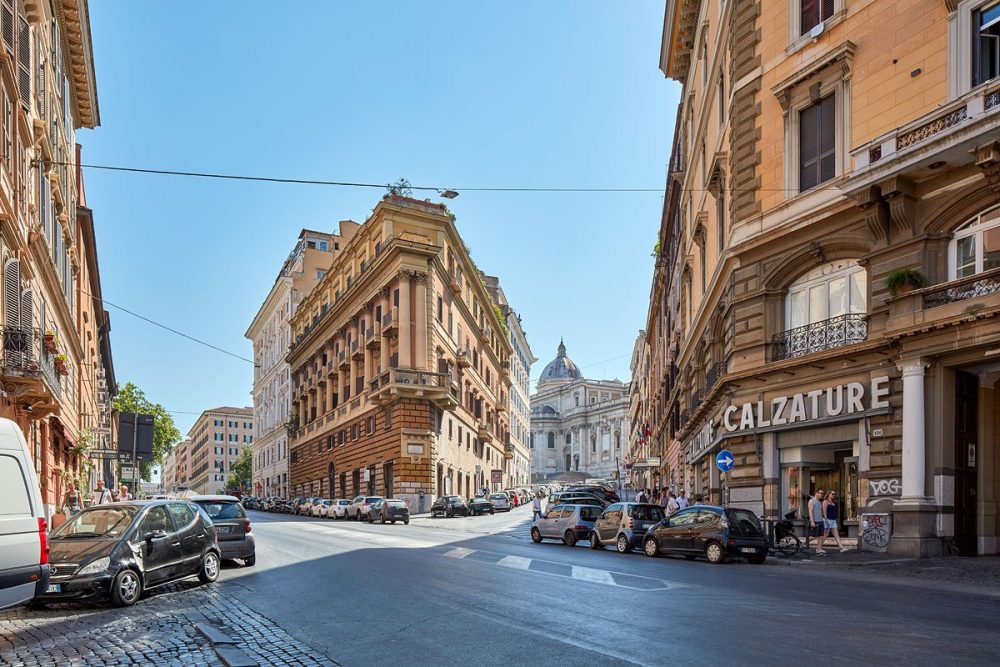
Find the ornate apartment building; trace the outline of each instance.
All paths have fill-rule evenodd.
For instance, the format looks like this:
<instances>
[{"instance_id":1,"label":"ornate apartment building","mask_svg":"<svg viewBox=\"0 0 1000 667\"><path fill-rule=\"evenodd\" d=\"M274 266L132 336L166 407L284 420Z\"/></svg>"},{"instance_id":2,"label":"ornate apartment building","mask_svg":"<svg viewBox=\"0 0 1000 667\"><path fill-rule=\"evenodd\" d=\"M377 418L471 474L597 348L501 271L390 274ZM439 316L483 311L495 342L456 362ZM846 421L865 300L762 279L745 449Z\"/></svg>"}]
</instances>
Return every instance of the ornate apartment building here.
<instances>
[{"instance_id":1,"label":"ornate apartment building","mask_svg":"<svg viewBox=\"0 0 1000 667\"><path fill-rule=\"evenodd\" d=\"M92 466L86 451L111 446L115 439L111 401L116 389L109 339L109 317L102 304L93 214L86 206L76 129L97 127L99 119L87 0L28 1L0 0L0 163L0 250L4 281L0 311L3 341L0 369L0 415L18 422L30 445L48 513L53 514L69 480L88 486L100 475L112 483L115 472L111 464Z\"/></svg>"},{"instance_id":2,"label":"ornate apartment building","mask_svg":"<svg viewBox=\"0 0 1000 667\"><path fill-rule=\"evenodd\" d=\"M202 412L188 433L188 440L176 446L177 460L175 479L178 486L184 486L198 494L218 494L226 491L231 467L242 454L244 449L252 447L254 428L253 420L254 412L252 407L235 407L223 406Z\"/></svg>"},{"instance_id":3,"label":"ornate apartment building","mask_svg":"<svg viewBox=\"0 0 1000 667\"><path fill-rule=\"evenodd\" d=\"M866 547L910 555L998 553L998 445L1000 321L1000 1L946 0L915 3L851 0L768 2L668 0L666 8L660 67L683 86L660 234L660 246L647 324L654 447L668 462L676 451L679 477L694 492L750 508L772 518L804 509L807 495L818 489L838 491L844 524ZM713 458L723 448L735 454L736 468L721 478Z\"/></svg>"},{"instance_id":4,"label":"ornate apartment building","mask_svg":"<svg viewBox=\"0 0 1000 667\"><path fill-rule=\"evenodd\" d=\"M290 368L285 358L291 343L291 318L300 303L329 270L334 258L360 225L350 221L341 221L338 235L303 229L293 250L284 263L272 288L245 335L253 344L255 366L253 390L255 435L253 446L253 493L257 495L287 497L289 492L288 458L289 454L287 425L291 415Z\"/></svg>"},{"instance_id":5,"label":"ornate apartment building","mask_svg":"<svg viewBox=\"0 0 1000 667\"><path fill-rule=\"evenodd\" d=\"M292 369L292 432L290 472L292 494L348 498L365 492L404 499L414 511L427 511L438 494L470 495L480 487L503 482L504 463L515 456L509 429L510 356L512 351L491 298L445 205L387 194L344 247L325 276L292 316L294 337L288 361Z\"/></svg>"}]
</instances>

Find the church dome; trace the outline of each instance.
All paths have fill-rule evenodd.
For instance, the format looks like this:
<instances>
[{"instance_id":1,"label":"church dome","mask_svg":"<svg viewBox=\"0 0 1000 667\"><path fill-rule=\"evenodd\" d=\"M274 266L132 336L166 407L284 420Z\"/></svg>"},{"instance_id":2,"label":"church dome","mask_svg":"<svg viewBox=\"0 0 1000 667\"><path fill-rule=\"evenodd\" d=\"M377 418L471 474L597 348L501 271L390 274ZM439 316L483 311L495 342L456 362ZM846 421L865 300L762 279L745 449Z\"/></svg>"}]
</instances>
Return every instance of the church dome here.
<instances>
[{"instance_id":1,"label":"church dome","mask_svg":"<svg viewBox=\"0 0 1000 667\"><path fill-rule=\"evenodd\" d=\"M543 370L539 379L539 384L554 382L568 381L583 378L582 374L577 366L566 354L566 347L561 339L557 352L557 357L548 364Z\"/></svg>"}]
</instances>

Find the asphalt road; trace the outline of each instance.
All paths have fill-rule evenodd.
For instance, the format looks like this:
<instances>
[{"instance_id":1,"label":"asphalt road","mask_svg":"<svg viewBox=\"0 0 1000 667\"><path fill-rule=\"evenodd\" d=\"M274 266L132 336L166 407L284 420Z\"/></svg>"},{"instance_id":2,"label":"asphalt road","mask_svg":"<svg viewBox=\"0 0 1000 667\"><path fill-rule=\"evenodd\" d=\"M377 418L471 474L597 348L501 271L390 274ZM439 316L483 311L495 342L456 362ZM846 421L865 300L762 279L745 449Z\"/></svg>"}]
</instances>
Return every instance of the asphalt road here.
<instances>
[{"instance_id":1,"label":"asphalt road","mask_svg":"<svg viewBox=\"0 0 1000 667\"><path fill-rule=\"evenodd\" d=\"M554 542L537 545L527 540L530 510L522 507L508 515L432 520L418 517L409 525L373 525L251 512L258 553L256 567L227 567L222 577L241 600L297 638L341 665L593 665L682 663L694 665L791 663L1000 664L1000 598L986 590L981 594L938 590L931 581L904 583L858 573L819 572L809 568L756 566L736 561L713 567L706 562L592 551L582 544L572 549Z\"/></svg>"}]
</instances>

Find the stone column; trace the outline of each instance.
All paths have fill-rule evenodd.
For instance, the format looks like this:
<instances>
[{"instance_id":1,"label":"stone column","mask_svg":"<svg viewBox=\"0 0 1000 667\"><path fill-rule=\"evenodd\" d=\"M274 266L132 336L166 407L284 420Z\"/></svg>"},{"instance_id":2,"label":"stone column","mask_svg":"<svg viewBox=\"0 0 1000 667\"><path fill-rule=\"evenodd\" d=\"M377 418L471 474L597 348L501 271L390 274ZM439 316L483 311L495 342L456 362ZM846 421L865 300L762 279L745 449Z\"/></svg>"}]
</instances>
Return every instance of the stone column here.
<instances>
[{"instance_id":1,"label":"stone column","mask_svg":"<svg viewBox=\"0 0 1000 667\"><path fill-rule=\"evenodd\" d=\"M415 288L415 333L414 338L415 348L414 367L424 370L428 369L427 348L427 329L428 325L427 316L428 305L427 300L427 285L430 278L429 274L420 274L417 278Z\"/></svg>"},{"instance_id":2,"label":"stone column","mask_svg":"<svg viewBox=\"0 0 1000 667\"><path fill-rule=\"evenodd\" d=\"M925 491L926 473L925 405L924 386L924 373L929 364L922 359L918 358L899 362L898 366L902 374L903 384L902 474L902 485L900 503L917 504L928 502Z\"/></svg>"},{"instance_id":3,"label":"stone column","mask_svg":"<svg viewBox=\"0 0 1000 667\"><path fill-rule=\"evenodd\" d=\"M398 325L399 347L399 368L413 368L412 358L411 337L412 316L410 292L412 288L409 272L401 272L399 279L399 290L400 294L398 311L400 320Z\"/></svg>"},{"instance_id":4,"label":"stone column","mask_svg":"<svg viewBox=\"0 0 1000 667\"><path fill-rule=\"evenodd\" d=\"M380 350L379 362L379 367L383 372L389 368L389 343L387 339L383 338L380 342L379 350ZM380 290L380 300L382 307L383 318L390 308L390 290L387 286Z\"/></svg>"}]
</instances>

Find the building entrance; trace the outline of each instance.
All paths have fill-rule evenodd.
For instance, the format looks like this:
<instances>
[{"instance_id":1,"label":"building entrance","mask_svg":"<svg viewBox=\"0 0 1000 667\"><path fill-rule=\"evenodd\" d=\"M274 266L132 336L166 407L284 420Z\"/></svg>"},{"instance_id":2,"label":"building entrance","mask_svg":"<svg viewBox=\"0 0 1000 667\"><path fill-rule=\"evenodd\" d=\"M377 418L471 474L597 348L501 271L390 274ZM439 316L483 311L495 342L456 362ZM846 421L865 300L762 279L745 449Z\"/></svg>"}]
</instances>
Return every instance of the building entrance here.
<instances>
[{"instance_id":1,"label":"building entrance","mask_svg":"<svg viewBox=\"0 0 1000 667\"><path fill-rule=\"evenodd\" d=\"M959 370L956 374L955 454L954 514L955 540L959 555L976 555L978 551L978 537L976 523L977 476L978 452L978 427L979 423L978 396L979 384L977 376Z\"/></svg>"}]
</instances>

